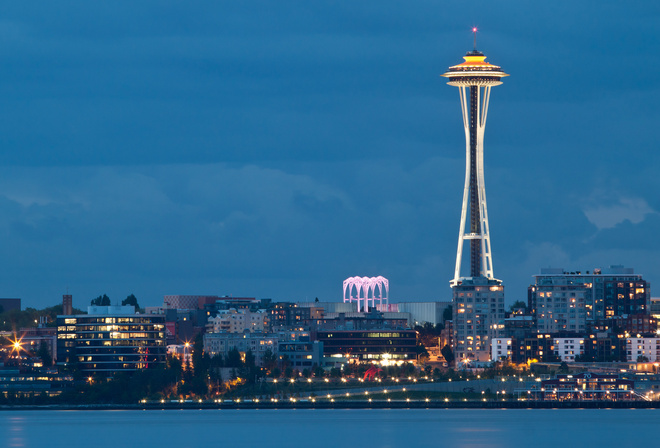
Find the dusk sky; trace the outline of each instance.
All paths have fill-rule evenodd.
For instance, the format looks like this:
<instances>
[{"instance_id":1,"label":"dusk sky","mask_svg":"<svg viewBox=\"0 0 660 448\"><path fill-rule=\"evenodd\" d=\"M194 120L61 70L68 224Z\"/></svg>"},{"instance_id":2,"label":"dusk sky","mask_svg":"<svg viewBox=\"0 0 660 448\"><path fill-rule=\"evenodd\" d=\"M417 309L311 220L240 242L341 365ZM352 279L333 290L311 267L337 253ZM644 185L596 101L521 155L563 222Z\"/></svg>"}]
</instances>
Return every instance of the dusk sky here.
<instances>
[{"instance_id":1,"label":"dusk sky","mask_svg":"<svg viewBox=\"0 0 660 448\"><path fill-rule=\"evenodd\" d=\"M471 26L479 27L478 48L511 76L492 92L485 137L485 173L495 277L505 281L507 302L526 298L526 289L541 267L563 267L570 271L620 264L630 266L660 289L660 157L657 132L660 98L660 5L656 2L380 1L98 2L61 0L4 4L0 11L0 297L22 297L24 308L56 305L68 289L80 309L104 292L117 302L134 292L143 306L160 305L164 294L211 294L294 300L341 301L343 279L357 275L389 277L392 300L450 300L465 170L465 146L458 91L439 76L472 48Z\"/></svg>"}]
</instances>

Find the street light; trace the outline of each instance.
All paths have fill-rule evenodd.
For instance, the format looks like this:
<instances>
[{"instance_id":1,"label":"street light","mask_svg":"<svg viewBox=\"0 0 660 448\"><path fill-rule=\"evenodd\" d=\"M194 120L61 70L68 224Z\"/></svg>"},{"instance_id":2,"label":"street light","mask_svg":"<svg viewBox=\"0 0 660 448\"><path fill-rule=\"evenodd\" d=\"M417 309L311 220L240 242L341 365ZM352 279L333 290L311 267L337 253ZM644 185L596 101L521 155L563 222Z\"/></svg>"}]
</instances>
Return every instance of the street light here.
<instances>
[{"instance_id":1,"label":"street light","mask_svg":"<svg viewBox=\"0 0 660 448\"><path fill-rule=\"evenodd\" d=\"M23 349L22 344L22 339L17 338L15 334L14 336L14 341L10 340L11 344L12 352L16 351L17 356L20 355L20 351Z\"/></svg>"}]
</instances>

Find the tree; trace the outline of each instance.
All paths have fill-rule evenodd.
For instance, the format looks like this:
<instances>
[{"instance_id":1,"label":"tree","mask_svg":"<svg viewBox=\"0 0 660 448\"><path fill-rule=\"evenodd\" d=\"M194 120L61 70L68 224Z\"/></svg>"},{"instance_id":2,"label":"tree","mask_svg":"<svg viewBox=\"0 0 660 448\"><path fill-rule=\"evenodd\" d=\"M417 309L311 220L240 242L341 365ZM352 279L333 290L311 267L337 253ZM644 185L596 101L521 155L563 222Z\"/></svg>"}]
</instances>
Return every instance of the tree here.
<instances>
[{"instance_id":1,"label":"tree","mask_svg":"<svg viewBox=\"0 0 660 448\"><path fill-rule=\"evenodd\" d=\"M641 355L639 355L637 359L637 362L640 363L644 363L649 362L649 358L645 356Z\"/></svg>"},{"instance_id":2,"label":"tree","mask_svg":"<svg viewBox=\"0 0 660 448\"><path fill-rule=\"evenodd\" d=\"M192 346L192 360L193 368L195 376L206 377L208 373L210 366L210 358L208 354L204 353L203 348L203 338L200 333L195 339Z\"/></svg>"},{"instance_id":3,"label":"tree","mask_svg":"<svg viewBox=\"0 0 660 448\"><path fill-rule=\"evenodd\" d=\"M441 350L441 353L445 359L448 364L450 364L454 361L455 357L451 348L449 345L445 345Z\"/></svg>"},{"instance_id":4,"label":"tree","mask_svg":"<svg viewBox=\"0 0 660 448\"><path fill-rule=\"evenodd\" d=\"M50 367L52 364L52 358L50 350L47 344L43 341L42 341L38 350L37 355L42 361L44 367Z\"/></svg>"},{"instance_id":5,"label":"tree","mask_svg":"<svg viewBox=\"0 0 660 448\"><path fill-rule=\"evenodd\" d=\"M325 371L322 366L315 365L313 369L314 371L314 376L318 378L323 378L325 375Z\"/></svg>"},{"instance_id":6,"label":"tree","mask_svg":"<svg viewBox=\"0 0 660 448\"><path fill-rule=\"evenodd\" d=\"M277 365L277 359L272 350L269 347L264 353L262 360L263 365L266 370L270 371L276 367Z\"/></svg>"},{"instance_id":7,"label":"tree","mask_svg":"<svg viewBox=\"0 0 660 448\"><path fill-rule=\"evenodd\" d=\"M525 302L518 300L517 300L509 307L510 312L514 312L517 309L522 309L525 314L527 311L527 305Z\"/></svg>"},{"instance_id":8,"label":"tree","mask_svg":"<svg viewBox=\"0 0 660 448\"><path fill-rule=\"evenodd\" d=\"M131 294L125 298L122 302L122 306L131 305L129 306L134 306L136 310L140 309L140 307L138 303L138 301L134 294Z\"/></svg>"},{"instance_id":9,"label":"tree","mask_svg":"<svg viewBox=\"0 0 660 448\"><path fill-rule=\"evenodd\" d=\"M233 347L228 353L225 362L225 367L239 368L243 367L243 362L240 353L237 348Z\"/></svg>"},{"instance_id":10,"label":"tree","mask_svg":"<svg viewBox=\"0 0 660 448\"><path fill-rule=\"evenodd\" d=\"M111 304L110 298L105 294L101 295L96 298L91 300L90 304L92 305L90 306L110 306Z\"/></svg>"},{"instance_id":11,"label":"tree","mask_svg":"<svg viewBox=\"0 0 660 448\"><path fill-rule=\"evenodd\" d=\"M414 328L418 334L418 341L425 347L431 347L438 346L439 342L439 337L443 328L442 324L433 325L432 323L427 322L422 326L415 326Z\"/></svg>"},{"instance_id":12,"label":"tree","mask_svg":"<svg viewBox=\"0 0 660 448\"><path fill-rule=\"evenodd\" d=\"M258 374L258 370L256 366L256 360L254 355L251 349L248 349L245 354L244 359L244 364L243 375L246 379L248 383L254 383Z\"/></svg>"}]
</instances>

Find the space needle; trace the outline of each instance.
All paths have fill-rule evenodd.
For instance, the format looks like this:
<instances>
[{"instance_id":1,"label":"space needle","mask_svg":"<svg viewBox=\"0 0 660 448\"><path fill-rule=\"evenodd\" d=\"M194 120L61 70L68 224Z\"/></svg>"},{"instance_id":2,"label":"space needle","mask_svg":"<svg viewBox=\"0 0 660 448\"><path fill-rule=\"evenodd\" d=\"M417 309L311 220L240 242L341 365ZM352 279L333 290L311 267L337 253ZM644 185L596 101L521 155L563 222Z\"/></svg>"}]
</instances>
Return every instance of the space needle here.
<instances>
[{"instance_id":1,"label":"space needle","mask_svg":"<svg viewBox=\"0 0 660 448\"><path fill-rule=\"evenodd\" d=\"M448 84L459 88L460 99L466 140L466 171L455 272L451 283L453 287L461 280L461 271L462 255L466 240L470 241L470 277L485 277L493 280L493 269L484 178L483 149L483 142L491 88L502 84L501 78L509 76L498 66L485 62L486 56L476 49L476 28L473 28L474 38L474 49L464 56L464 62L451 67L442 76L448 78Z\"/></svg>"},{"instance_id":2,"label":"space needle","mask_svg":"<svg viewBox=\"0 0 660 448\"><path fill-rule=\"evenodd\" d=\"M493 359L491 350L493 341L501 337L504 317L504 286L500 280L494 278L484 178L483 142L491 88L502 84L501 78L508 76L500 67L485 61L486 56L476 49L476 28L473 28L475 48L464 56L464 62L453 66L441 76L448 78L449 85L458 87L466 141L466 170L456 262L454 276L450 283L452 288L453 348L455 357L459 362L486 361ZM470 274L461 276L461 266L464 247L469 240L470 252Z\"/></svg>"}]
</instances>

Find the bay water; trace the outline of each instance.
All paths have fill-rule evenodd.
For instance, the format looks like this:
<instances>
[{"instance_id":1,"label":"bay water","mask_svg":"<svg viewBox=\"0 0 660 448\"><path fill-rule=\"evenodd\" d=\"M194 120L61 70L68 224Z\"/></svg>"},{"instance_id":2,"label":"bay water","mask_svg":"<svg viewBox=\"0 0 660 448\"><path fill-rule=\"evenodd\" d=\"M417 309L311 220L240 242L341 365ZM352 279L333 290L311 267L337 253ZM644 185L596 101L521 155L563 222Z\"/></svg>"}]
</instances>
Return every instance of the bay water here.
<instances>
[{"instance_id":1,"label":"bay water","mask_svg":"<svg viewBox=\"0 0 660 448\"><path fill-rule=\"evenodd\" d=\"M293 447L330 448L353 447L365 448L434 447L524 447L547 448L582 447L651 447L660 445L660 410L646 409L559 409L555 410L487 409L405 409L297 410L226 410L66 411L46 410L32 411L8 410L0 411L0 447L25 447L29 448L64 447L70 448L171 447L181 448L216 447Z\"/></svg>"}]
</instances>

